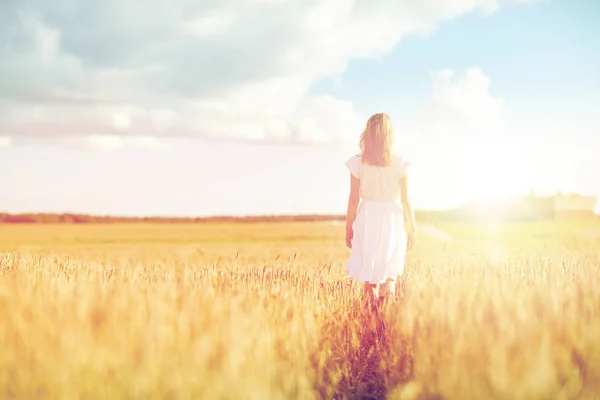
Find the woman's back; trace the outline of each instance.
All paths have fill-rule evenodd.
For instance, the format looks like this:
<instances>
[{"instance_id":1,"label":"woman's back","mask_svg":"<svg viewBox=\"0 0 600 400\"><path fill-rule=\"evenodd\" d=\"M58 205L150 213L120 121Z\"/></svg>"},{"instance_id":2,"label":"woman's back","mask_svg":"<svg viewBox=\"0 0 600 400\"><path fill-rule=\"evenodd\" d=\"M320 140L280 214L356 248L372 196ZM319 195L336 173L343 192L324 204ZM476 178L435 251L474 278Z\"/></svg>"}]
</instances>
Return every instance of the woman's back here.
<instances>
[{"instance_id":1,"label":"woman's back","mask_svg":"<svg viewBox=\"0 0 600 400\"><path fill-rule=\"evenodd\" d=\"M408 163L401 157L396 155L392 157L392 163L388 166L376 166L363 163L360 154L349 159L346 164L350 170L360 181L360 196L365 201L390 202L399 202L401 193L400 184L400 180L406 170Z\"/></svg>"}]
</instances>

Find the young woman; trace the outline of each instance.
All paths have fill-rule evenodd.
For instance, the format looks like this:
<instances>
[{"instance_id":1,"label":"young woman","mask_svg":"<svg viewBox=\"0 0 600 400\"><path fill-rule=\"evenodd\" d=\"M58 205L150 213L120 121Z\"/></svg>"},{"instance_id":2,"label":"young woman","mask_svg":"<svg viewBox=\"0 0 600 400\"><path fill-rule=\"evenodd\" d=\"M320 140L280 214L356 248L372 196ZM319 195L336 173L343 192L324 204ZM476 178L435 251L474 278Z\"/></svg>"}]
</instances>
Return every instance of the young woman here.
<instances>
[{"instance_id":1,"label":"young woman","mask_svg":"<svg viewBox=\"0 0 600 400\"><path fill-rule=\"evenodd\" d=\"M379 297L380 302L395 295L395 285L397 277L403 274L406 252L415 246L415 218L409 199L407 181L407 168L409 164L404 158L392 153L393 129L389 116L383 113L378 113L370 117L360 138L361 153L348 159L345 164L351 173L351 186L348 204L346 224L346 244L351 250L346 270L350 277L365 283L365 290L369 300L374 301Z\"/></svg>"}]
</instances>

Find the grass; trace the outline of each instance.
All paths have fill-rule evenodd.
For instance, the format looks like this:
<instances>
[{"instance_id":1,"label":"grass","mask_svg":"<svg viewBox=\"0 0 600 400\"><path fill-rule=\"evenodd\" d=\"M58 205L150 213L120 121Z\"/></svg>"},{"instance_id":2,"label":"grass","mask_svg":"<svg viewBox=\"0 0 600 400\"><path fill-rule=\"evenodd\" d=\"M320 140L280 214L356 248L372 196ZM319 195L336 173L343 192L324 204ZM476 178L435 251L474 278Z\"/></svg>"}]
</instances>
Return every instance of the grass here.
<instances>
[{"instance_id":1,"label":"grass","mask_svg":"<svg viewBox=\"0 0 600 400\"><path fill-rule=\"evenodd\" d=\"M343 238L343 225L320 223L181 225L143 224L119 225L0 225L0 398L142 398L279 399L283 398L512 399L600 399L600 239L579 232L600 229L599 223L559 222L492 226L447 223L439 226L454 237L452 244L421 237L417 249L409 254L406 273L399 285L403 298L378 315L367 311L360 300L361 286L344 276L344 264L348 254Z\"/></svg>"}]
</instances>

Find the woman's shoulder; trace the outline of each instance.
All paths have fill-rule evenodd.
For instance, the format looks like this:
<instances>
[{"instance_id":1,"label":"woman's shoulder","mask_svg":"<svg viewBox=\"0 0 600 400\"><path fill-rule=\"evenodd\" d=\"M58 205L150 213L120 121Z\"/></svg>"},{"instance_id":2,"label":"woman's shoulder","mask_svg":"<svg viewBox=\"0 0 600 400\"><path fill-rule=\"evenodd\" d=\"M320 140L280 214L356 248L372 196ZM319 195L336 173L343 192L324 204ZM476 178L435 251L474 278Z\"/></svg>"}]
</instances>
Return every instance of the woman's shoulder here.
<instances>
[{"instance_id":1,"label":"woman's shoulder","mask_svg":"<svg viewBox=\"0 0 600 400\"><path fill-rule=\"evenodd\" d=\"M396 153L392 153L392 160L393 158L394 162L401 163L409 162L409 159L407 155L402 153L398 153L394 152Z\"/></svg>"},{"instance_id":2,"label":"woman's shoulder","mask_svg":"<svg viewBox=\"0 0 600 400\"><path fill-rule=\"evenodd\" d=\"M362 158L360 154L359 154L352 156L345 161L345 164L352 174L358 178L360 178L360 174L362 161Z\"/></svg>"},{"instance_id":3,"label":"woman's shoulder","mask_svg":"<svg viewBox=\"0 0 600 400\"><path fill-rule=\"evenodd\" d=\"M362 154L360 153L358 153L351 156L347 159L347 162L355 162L362 161Z\"/></svg>"},{"instance_id":4,"label":"woman's shoulder","mask_svg":"<svg viewBox=\"0 0 600 400\"><path fill-rule=\"evenodd\" d=\"M397 170L401 173L399 174L404 175L407 171L411 165L412 163L408 157L404 154L400 153L394 153L393 155L394 165L395 163Z\"/></svg>"},{"instance_id":5,"label":"woman's shoulder","mask_svg":"<svg viewBox=\"0 0 600 400\"><path fill-rule=\"evenodd\" d=\"M406 156L401 153L394 152L393 154L392 152L392 159L394 163L401 163L405 160Z\"/></svg>"}]
</instances>

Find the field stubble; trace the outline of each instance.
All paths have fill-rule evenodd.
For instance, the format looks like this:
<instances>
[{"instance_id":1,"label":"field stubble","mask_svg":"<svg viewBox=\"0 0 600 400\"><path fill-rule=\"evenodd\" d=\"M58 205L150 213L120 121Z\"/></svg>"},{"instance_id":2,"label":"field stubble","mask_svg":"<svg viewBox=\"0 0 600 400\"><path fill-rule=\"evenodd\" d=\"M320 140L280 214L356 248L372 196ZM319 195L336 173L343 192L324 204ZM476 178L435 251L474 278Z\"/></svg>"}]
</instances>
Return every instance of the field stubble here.
<instances>
[{"instance_id":1,"label":"field stubble","mask_svg":"<svg viewBox=\"0 0 600 400\"><path fill-rule=\"evenodd\" d=\"M0 226L0 398L203 398L220 399L339 398L460 399L504 398L517 399L600 399L600 241L576 234L580 230L600 227L548 224L482 227L449 224L442 228L454 236L452 244L421 236L417 249L409 254L405 276L398 284L402 297L377 318L362 305L360 285L347 279L343 270L348 253L343 240L343 226L321 223L291 223L283 224L147 225L74 225Z\"/></svg>"}]
</instances>

